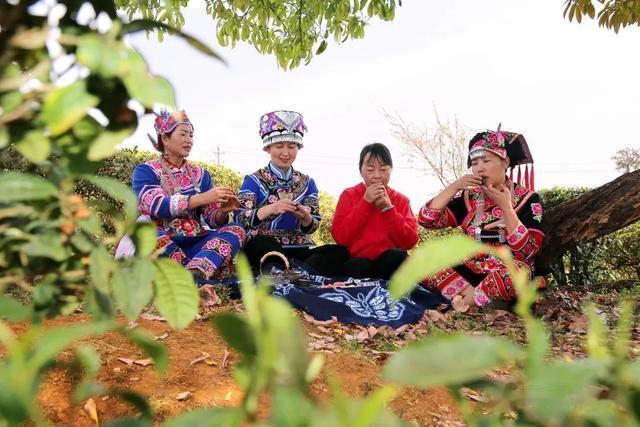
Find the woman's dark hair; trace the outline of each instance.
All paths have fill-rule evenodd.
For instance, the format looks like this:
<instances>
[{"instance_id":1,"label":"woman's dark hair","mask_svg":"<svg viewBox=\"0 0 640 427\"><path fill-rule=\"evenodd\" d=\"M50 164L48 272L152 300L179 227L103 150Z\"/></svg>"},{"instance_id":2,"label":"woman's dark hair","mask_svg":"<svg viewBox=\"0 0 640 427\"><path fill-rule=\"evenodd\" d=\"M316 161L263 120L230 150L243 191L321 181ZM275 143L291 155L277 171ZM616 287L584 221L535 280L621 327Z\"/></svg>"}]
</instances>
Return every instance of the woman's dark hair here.
<instances>
[{"instance_id":1,"label":"woman's dark hair","mask_svg":"<svg viewBox=\"0 0 640 427\"><path fill-rule=\"evenodd\" d=\"M389 149L382 143L374 143L364 146L360 154L359 165L359 170L361 170L363 165L364 160L368 153L370 155L370 160L377 159L381 165L387 165L393 168L393 163Z\"/></svg>"},{"instance_id":2,"label":"woman's dark hair","mask_svg":"<svg viewBox=\"0 0 640 427\"><path fill-rule=\"evenodd\" d=\"M164 153L165 148L162 139L162 134L158 133L157 136L157 145L158 143L157 150L160 151L162 153ZM163 135L165 135L170 138L172 134L177 128L177 125L174 129Z\"/></svg>"}]
</instances>

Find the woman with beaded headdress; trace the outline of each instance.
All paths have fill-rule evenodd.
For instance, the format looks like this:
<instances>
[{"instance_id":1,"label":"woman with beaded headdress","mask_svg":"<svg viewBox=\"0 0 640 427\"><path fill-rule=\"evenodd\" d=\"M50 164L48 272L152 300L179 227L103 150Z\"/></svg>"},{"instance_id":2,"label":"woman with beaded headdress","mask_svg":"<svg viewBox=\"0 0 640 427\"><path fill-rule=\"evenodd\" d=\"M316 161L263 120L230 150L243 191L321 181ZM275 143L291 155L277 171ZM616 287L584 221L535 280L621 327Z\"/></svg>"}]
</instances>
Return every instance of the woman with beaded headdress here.
<instances>
[{"instance_id":1,"label":"woman with beaded headdress","mask_svg":"<svg viewBox=\"0 0 640 427\"><path fill-rule=\"evenodd\" d=\"M303 138L307 129L301 114L293 111L280 110L264 114L259 121L259 131L262 141L263 150L269 154L270 160L266 166L251 174L245 176L238 195L241 210L236 213L236 221L244 226L247 231L247 243L244 250L255 272L260 272L260 265L270 262L281 263L283 267L289 267L289 261L293 259L304 262L316 273L329 276L335 274L347 255L345 249L333 244L316 247L312 235L317 230L321 220L319 209L318 190L314 179L292 168L298 152L303 146Z\"/></svg>"},{"instance_id":2,"label":"woman with beaded headdress","mask_svg":"<svg viewBox=\"0 0 640 427\"><path fill-rule=\"evenodd\" d=\"M194 276L198 285L209 284L229 272L233 259L245 240L245 230L239 225L229 222L229 214L238 207L237 198L232 189L214 186L209 171L186 160L193 146L193 125L184 111L173 113L162 111L156 117L154 125L157 137L148 136L154 146L161 154L158 158L137 165L133 172L132 185L138 199L140 212L150 217L157 226L158 237L157 248L164 249L163 255L183 264Z\"/></svg>"},{"instance_id":3,"label":"woman with beaded headdress","mask_svg":"<svg viewBox=\"0 0 640 427\"><path fill-rule=\"evenodd\" d=\"M533 160L525 139L522 135L498 130L479 133L472 138L469 144L468 164L472 171L452 183L431 200L419 212L419 222L426 228L460 227L462 231L473 238L491 245L504 245L510 248L517 266L532 275L535 259L543 244L544 234L541 227L543 210L540 198L533 188ZM442 271L426 279L423 283L426 287L440 291L444 297L451 300L459 294L464 304L481 307L495 301L512 302L516 297L514 285L507 269L500 260L491 255L478 255L467 260L459 266ZM514 182L512 175L516 165L518 169L518 182ZM523 183L520 174L522 165L526 165ZM511 168L511 177L505 174Z\"/></svg>"}]
</instances>

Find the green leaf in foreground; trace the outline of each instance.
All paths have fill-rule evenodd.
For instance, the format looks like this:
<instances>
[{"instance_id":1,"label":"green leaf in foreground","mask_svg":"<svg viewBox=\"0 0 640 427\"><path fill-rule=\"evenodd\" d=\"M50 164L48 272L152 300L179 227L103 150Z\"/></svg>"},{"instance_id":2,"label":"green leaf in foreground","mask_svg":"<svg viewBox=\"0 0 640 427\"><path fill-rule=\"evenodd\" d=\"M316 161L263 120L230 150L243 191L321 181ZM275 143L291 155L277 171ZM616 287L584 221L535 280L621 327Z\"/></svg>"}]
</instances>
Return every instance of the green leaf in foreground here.
<instances>
[{"instance_id":1,"label":"green leaf in foreground","mask_svg":"<svg viewBox=\"0 0 640 427\"><path fill-rule=\"evenodd\" d=\"M169 259L163 258L155 261L156 269L153 280L155 288L155 304L160 312L171 326L177 329L181 329L189 325L197 315L199 300L199 295L192 276L184 267Z\"/></svg>"},{"instance_id":2,"label":"green leaf in foreground","mask_svg":"<svg viewBox=\"0 0 640 427\"><path fill-rule=\"evenodd\" d=\"M442 337L428 337L399 351L391 360L384 369L384 378L389 381L425 388L447 384L459 384L480 379L489 371L502 365L507 362L519 359L523 356L523 352L517 345L503 339L492 337L455 335Z\"/></svg>"},{"instance_id":3,"label":"green leaf in foreground","mask_svg":"<svg viewBox=\"0 0 640 427\"><path fill-rule=\"evenodd\" d=\"M448 267L454 266L477 253L482 248L481 244L464 235L455 235L445 238L428 241L415 250L410 256L400 267L391 278L389 289L391 294L394 298L398 298L413 290L418 283L425 278L434 274Z\"/></svg>"}]
</instances>

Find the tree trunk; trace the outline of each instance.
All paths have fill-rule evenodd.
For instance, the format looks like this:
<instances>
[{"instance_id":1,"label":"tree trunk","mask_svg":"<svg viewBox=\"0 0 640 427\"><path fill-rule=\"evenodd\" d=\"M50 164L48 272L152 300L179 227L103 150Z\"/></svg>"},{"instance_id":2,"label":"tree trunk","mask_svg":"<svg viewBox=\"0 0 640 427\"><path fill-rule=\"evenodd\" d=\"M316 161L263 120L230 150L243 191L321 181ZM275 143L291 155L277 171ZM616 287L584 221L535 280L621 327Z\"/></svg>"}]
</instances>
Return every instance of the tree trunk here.
<instances>
[{"instance_id":1,"label":"tree trunk","mask_svg":"<svg viewBox=\"0 0 640 427\"><path fill-rule=\"evenodd\" d=\"M621 229L628 225L640 220L640 170L622 175L613 181L592 190L574 199L565 202L551 209L545 214L544 225L546 240L539 259L542 265L547 265L554 257L579 244L586 243Z\"/></svg>"}]
</instances>

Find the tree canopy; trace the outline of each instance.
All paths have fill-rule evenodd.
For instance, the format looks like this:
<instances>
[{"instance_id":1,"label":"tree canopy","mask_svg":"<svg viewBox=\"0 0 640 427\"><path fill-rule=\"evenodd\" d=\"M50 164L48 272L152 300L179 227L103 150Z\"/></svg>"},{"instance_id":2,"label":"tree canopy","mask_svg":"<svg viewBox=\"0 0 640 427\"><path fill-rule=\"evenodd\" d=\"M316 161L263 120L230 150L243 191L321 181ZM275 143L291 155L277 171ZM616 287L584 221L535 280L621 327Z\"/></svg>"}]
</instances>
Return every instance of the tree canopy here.
<instances>
[{"instance_id":1,"label":"tree canopy","mask_svg":"<svg viewBox=\"0 0 640 427\"><path fill-rule=\"evenodd\" d=\"M327 47L332 38L337 43L364 37L365 27L371 18L379 18L386 21L394 20L396 5L401 6L402 0L272 0L262 1L240 0L205 0L207 13L215 20L217 39L222 46L234 46L238 41L245 42L255 47L260 54L274 54L280 66L284 69L294 68L302 63L309 63L314 54L321 54ZM183 8L187 6L188 0L165 1L161 0L116 0L116 5L123 10L132 18L140 15L145 19L162 22L172 27L179 28L184 24Z\"/></svg>"},{"instance_id":2,"label":"tree canopy","mask_svg":"<svg viewBox=\"0 0 640 427\"><path fill-rule=\"evenodd\" d=\"M597 19L600 26L612 29L617 33L622 28L633 25L640 26L640 0L566 0L565 5L564 16L570 21L576 20L579 24L585 16L591 19Z\"/></svg>"}]
</instances>

